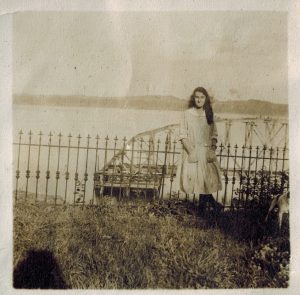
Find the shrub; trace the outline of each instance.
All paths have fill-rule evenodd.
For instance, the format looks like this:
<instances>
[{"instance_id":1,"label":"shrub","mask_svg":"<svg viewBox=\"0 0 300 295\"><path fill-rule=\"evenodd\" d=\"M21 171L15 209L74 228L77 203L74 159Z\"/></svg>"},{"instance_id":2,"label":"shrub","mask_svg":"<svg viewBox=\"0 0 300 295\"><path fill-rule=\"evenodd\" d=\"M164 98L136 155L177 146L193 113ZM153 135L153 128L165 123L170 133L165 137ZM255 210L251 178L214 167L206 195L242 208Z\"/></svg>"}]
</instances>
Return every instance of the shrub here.
<instances>
[{"instance_id":1,"label":"shrub","mask_svg":"<svg viewBox=\"0 0 300 295\"><path fill-rule=\"evenodd\" d=\"M253 173L249 175L240 175L240 182L241 186L234 192L236 196L234 202L236 202L240 205L247 207L262 208L268 207L273 197L279 194L283 193L284 187L288 185L289 177L288 172L278 172L277 175L272 175L269 171L265 170L261 170L256 173Z\"/></svg>"},{"instance_id":2,"label":"shrub","mask_svg":"<svg viewBox=\"0 0 300 295\"><path fill-rule=\"evenodd\" d=\"M269 287L275 287L279 288L288 287L289 274L290 256L290 245L288 240L284 237L280 237L276 238L268 238L262 243L250 252L247 260L250 268L256 278L256 287L262 287L266 285L266 280ZM261 277L258 280L257 277Z\"/></svg>"}]
</instances>

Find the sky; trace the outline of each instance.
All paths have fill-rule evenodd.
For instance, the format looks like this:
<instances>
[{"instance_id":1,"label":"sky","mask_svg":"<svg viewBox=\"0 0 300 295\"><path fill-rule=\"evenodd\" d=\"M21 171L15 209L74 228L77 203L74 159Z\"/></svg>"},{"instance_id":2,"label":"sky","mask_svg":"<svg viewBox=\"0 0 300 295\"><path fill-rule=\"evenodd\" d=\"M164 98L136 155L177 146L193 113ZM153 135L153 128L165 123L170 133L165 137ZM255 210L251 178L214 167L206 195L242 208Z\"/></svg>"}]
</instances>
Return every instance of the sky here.
<instances>
[{"instance_id":1,"label":"sky","mask_svg":"<svg viewBox=\"0 0 300 295\"><path fill-rule=\"evenodd\" d=\"M186 100L197 86L204 86L216 100L239 99L254 99L267 100L276 103L287 103L288 76L287 43L287 12L227 11L219 12L190 11L164 12L26 12L15 14L13 18L13 94L52 95L80 95L106 97L157 95L171 95Z\"/></svg>"}]
</instances>

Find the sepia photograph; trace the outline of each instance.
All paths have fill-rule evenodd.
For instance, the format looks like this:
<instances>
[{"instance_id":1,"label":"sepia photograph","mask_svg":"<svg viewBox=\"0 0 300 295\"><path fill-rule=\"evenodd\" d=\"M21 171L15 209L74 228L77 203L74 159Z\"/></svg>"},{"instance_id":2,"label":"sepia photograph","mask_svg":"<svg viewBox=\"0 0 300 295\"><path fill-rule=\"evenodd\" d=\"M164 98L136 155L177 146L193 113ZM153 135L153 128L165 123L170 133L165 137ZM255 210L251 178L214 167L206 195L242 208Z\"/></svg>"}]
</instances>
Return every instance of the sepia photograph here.
<instances>
[{"instance_id":1,"label":"sepia photograph","mask_svg":"<svg viewBox=\"0 0 300 295\"><path fill-rule=\"evenodd\" d=\"M12 72L11 100L12 129L12 190L9 197L12 204L12 288L17 291L23 289L124 290L281 289L283 293L290 287L291 259L292 254L289 210L290 190L289 101L288 12L283 10L176 10L154 10L120 11L107 9L102 11L22 11L12 14L11 44Z\"/></svg>"}]
</instances>

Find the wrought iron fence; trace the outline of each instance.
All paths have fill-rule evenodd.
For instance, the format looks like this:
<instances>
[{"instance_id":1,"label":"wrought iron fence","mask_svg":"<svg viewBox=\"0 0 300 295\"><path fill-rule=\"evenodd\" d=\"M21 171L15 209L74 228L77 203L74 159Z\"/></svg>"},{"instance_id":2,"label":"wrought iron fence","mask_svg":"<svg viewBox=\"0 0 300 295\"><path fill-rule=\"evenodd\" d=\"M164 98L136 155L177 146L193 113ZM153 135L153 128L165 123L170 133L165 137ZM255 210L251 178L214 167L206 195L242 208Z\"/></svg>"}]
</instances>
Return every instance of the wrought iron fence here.
<instances>
[{"instance_id":1,"label":"wrought iron fence","mask_svg":"<svg viewBox=\"0 0 300 295\"><path fill-rule=\"evenodd\" d=\"M146 140L142 138L122 139L97 136L93 138L89 135L84 138L79 135L74 137L70 134L66 137L59 133L51 132L45 136L42 132L35 135L30 131L27 135L20 131L13 144L14 150L15 183L14 196L15 202L44 202L52 204L71 204L75 205L96 204L100 197L107 195L113 195L119 198L132 197L136 196L150 198L188 198L195 201L198 196L182 195L179 190L176 174L178 162L182 151L182 144L168 134L163 138L150 137ZM216 194L216 200L225 207L238 208L244 208L253 201L258 201L270 194L282 191L288 184L288 175L289 165L287 148L259 146L225 146L221 144L216 151L221 168L223 181L223 189Z\"/></svg>"}]
</instances>

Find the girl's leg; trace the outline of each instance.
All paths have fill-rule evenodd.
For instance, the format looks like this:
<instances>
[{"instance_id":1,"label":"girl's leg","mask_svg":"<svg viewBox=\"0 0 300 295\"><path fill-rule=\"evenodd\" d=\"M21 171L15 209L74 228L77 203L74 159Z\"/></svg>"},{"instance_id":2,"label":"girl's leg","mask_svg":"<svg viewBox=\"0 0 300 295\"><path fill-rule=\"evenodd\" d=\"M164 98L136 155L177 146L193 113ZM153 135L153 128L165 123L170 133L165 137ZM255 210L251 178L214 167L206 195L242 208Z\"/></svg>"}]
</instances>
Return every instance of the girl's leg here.
<instances>
[{"instance_id":1,"label":"girl's leg","mask_svg":"<svg viewBox=\"0 0 300 295\"><path fill-rule=\"evenodd\" d=\"M222 209L222 205L217 202L214 198L212 194L211 194L207 195L207 196L209 204L209 207L213 209L215 215L219 215L220 214Z\"/></svg>"},{"instance_id":2,"label":"girl's leg","mask_svg":"<svg viewBox=\"0 0 300 295\"><path fill-rule=\"evenodd\" d=\"M219 215L222 209L222 205L221 205L217 202L215 200L212 194L200 194L199 197L199 213L203 213L203 212L208 210L209 212L211 209L213 210L215 214Z\"/></svg>"},{"instance_id":3,"label":"girl's leg","mask_svg":"<svg viewBox=\"0 0 300 295\"><path fill-rule=\"evenodd\" d=\"M205 211L207 207L207 195L205 194L200 194L199 197L199 205L198 210L200 214L205 212Z\"/></svg>"},{"instance_id":4,"label":"girl's leg","mask_svg":"<svg viewBox=\"0 0 300 295\"><path fill-rule=\"evenodd\" d=\"M216 202L212 194L207 194L207 200L209 208L215 209L216 203Z\"/></svg>"}]
</instances>

